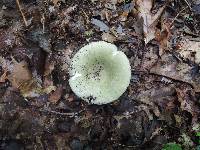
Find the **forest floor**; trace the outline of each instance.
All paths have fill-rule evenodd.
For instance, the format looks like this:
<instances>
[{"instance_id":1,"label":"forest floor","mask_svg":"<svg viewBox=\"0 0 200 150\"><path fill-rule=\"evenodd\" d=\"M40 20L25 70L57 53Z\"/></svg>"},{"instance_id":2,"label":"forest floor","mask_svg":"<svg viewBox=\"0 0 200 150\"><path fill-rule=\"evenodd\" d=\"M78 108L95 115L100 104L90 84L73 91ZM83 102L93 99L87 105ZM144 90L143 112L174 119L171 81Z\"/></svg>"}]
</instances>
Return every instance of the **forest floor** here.
<instances>
[{"instance_id":1,"label":"forest floor","mask_svg":"<svg viewBox=\"0 0 200 150\"><path fill-rule=\"evenodd\" d=\"M77 0L0 0L0 149L8 150L35 149L40 150L44 149L51 150L101 150L105 149L112 150L181 150L196 150L200 144L200 48L200 0L194 0ZM68 81L69 77L68 70L70 60L80 48L92 41L100 41L102 40L113 43L129 57L132 70L131 82L125 93L115 102L105 105L90 105L76 96L70 88Z\"/></svg>"}]
</instances>

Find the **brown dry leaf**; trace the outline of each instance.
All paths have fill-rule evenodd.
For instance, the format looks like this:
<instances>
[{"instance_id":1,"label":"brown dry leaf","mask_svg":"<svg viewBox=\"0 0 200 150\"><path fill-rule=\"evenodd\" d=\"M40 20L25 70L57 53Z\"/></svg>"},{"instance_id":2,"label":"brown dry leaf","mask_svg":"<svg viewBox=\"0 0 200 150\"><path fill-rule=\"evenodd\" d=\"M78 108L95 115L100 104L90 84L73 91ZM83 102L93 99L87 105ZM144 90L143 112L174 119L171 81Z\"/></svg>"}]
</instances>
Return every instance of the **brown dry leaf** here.
<instances>
[{"instance_id":1,"label":"brown dry leaf","mask_svg":"<svg viewBox=\"0 0 200 150\"><path fill-rule=\"evenodd\" d=\"M181 122L182 124L183 118L181 116L174 114L174 116L176 123L180 128L181 126Z\"/></svg>"},{"instance_id":2,"label":"brown dry leaf","mask_svg":"<svg viewBox=\"0 0 200 150\"><path fill-rule=\"evenodd\" d=\"M0 56L0 64L4 71L5 70L9 71L13 70L13 66L11 61L8 60L3 57Z\"/></svg>"},{"instance_id":3,"label":"brown dry leaf","mask_svg":"<svg viewBox=\"0 0 200 150\"><path fill-rule=\"evenodd\" d=\"M57 3L61 0L52 0L53 4L56 5L57 5Z\"/></svg>"},{"instance_id":4,"label":"brown dry leaf","mask_svg":"<svg viewBox=\"0 0 200 150\"><path fill-rule=\"evenodd\" d=\"M4 83L6 81L7 77L7 71L5 71L0 77L0 83Z\"/></svg>"},{"instance_id":5,"label":"brown dry leaf","mask_svg":"<svg viewBox=\"0 0 200 150\"><path fill-rule=\"evenodd\" d=\"M157 52L158 49L157 49L154 47L150 45L148 45L147 48L147 52L144 53L141 64L140 64L141 66L140 67L142 71L144 71L148 70L157 62L159 58Z\"/></svg>"},{"instance_id":6,"label":"brown dry leaf","mask_svg":"<svg viewBox=\"0 0 200 150\"><path fill-rule=\"evenodd\" d=\"M47 62L46 60L45 67L44 76L47 76L52 73L53 69L54 71L55 62Z\"/></svg>"},{"instance_id":7,"label":"brown dry leaf","mask_svg":"<svg viewBox=\"0 0 200 150\"><path fill-rule=\"evenodd\" d=\"M153 4L153 0L137 0L136 5L137 3L139 13L138 14L139 18L142 18L143 20L143 30L145 38L145 40L144 38L146 44L151 40L155 38L156 26L158 20L162 13L165 8L165 6L161 7L154 16L151 12L151 11Z\"/></svg>"},{"instance_id":8,"label":"brown dry leaf","mask_svg":"<svg viewBox=\"0 0 200 150\"><path fill-rule=\"evenodd\" d=\"M62 86L63 85L59 85L55 91L50 95L49 100L50 102L55 104L56 103L57 103L60 98L61 98L63 89Z\"/></svg>"},{"instance_id":9,"label":"brown dry leaf","mask_svg":"<svg viewBox=\"0 0 200 150\"><path fill-rule=\"evenodd\" d=\"M21 93L24 97L36 97L40 95L43 91L41 86L32 78L32 74L28 67L28 64L24 61L19 62L19 63L13 59L12 61L7 60L2 57L0 57L0 63L5 71L6 69L9 74L6 78L10 81L13 87L19 89Z\"/></svg>"},{"instance_id":10,"label":"brown dry leaf","mask_svg":"<svg viewBox=\"0 0 200 150\"><path fill-rule=\"evenodd\" d=\"M185 59L189 59L189 60L194 62L198 64L200 64L200 41L193 41L186 38L182 38L181 41L178 42L176 46L177 48L177 50L181 56Z\"/></svg>"},{"instance_id":11,"label":"brown dry leaf","mask_svg":"<svg viewBox=\"0 0 200 150\"><path fill-rule=\"evenodd\" d=\"M199 92L200 90L200 77L198 73L194 75L193 74L194 71L193 70L194 68L185 63L181 62L180 62L174 57L170 54L164 54L163 56L162 54L161 60L158 61L157 64L150 69L150 73L156 74L171 78L172 79L185 82L191 84L194 88L196 92Z\"/></svg>"},{"instance_id":12,"label":"brown dry leaf","mask_svg":"<svg viewBox=\"0 0 200 150\"><path fill-rule=\"evenodd\" d=\"M141 104L141 105L138 106L138 109L139 111L144 111L147 114L149 120L153 120L153 114L150 112L150 106ZM154 113L157 113L158 112L157 116L159 116L160 115L160 112L159 112L158 107L155 108ZM154 108L151 108L154 109ZM158 111L157 111L158 110Z\"/></svg>"},{"instance_id":13,"label":"brown dry leaf","mask_svg":"<svg viewBox=\"0 0 200 150\"><path fill-rule=\"evenodd\" d=\"M55 4L53 5L57 5L57 3L61 0L53 0L51 1Z\"/></svg>"},{"instance_id":14,"label":"brown dry leaf","mask_svg":"<svg viewBox=\"0 0 200 150\"><path fill-rule=\"evenodd\" d=\"M126 22L129 12L126 12L126 11L122 13L120 17L120 21L124 22L125 20Z\"/></svg>"},{"instance_id":15,"label":"brown dry leaf","mask_svg":"<svg viewBox=\"0 0 200 150\"><path fill-rule=\"evenodd\" d=\"M117 40L116 39L113 35L112 35L108 33L105 33L105 31L102 35L102 40L112 43Z\"/></svg>"},{"instance_id":16,"label":"brown dry leaf","mask_svg":"<svg viewBox=\"0 0 200 150\"><path fill-rule=\"evenodd\" d=\"M52 62L51 57L49 54L48 58L47 56L45 61L44 80L43 84L44 90L44 92L48 94L49 93L53 90L57 89L56 88L53 83L52 74L53 69L54 71L55 65L55 61L53 61Z\"/></svg>"},{"instance_id":17,"label":"brown dry leaf","mask_svg":"<svg viewBox=\"0 0 200 150\"><path fill-rule=\"evenodd\" d=\"M74 97L75 96L71 95L66 99L70 102L74 101Z\"/></svg>"},{"instance_id":18,"label":"brown dry leaf","mask_svg":"<svg viewBox=\"0 0 200 150\"><path fill-rule=\"evenodd\" d=\"M67 143L66 141L68 141L65 139L70 139L70 133L65 133L63 137L62 133L61 135L54 135L54 140L56 145L55 148L59 150L66 149L66 150L70 150L71 149Z\"/></svg>"},{"instance_id":19,"label":"brown dry leaf","mask_svg":"<svg viewBox=\"0 0 200 150\"><path fill-rule=\"evenodd\" d=\"M191 90L186 88L176 88L177 96L178 96L178 100L181 104L181 109L186 111L190 113L191 113L191 114L193 117L193 122L194 124L196 120L197 121L198 116L200 112L200 110L198 106L197 106L193 100L195 99L194 91Z\"/></svg>"},{"instance_id":20,"label":"brown dry leaf","mask_svg":"<svg viewBox=\"0 0 200 150\"><path fill-rule=\"evenodd\" d=\"M100 16L101 14L101 19L104 20L108 21L109 23L110 21L111 20L113 16L112 15L112 11L110 10L104 9L102 10Z\"/></svg>"},{"instance_id":21,"label":"brown dry leaf","mask_svg":"<svg viewBox=\"0 0 200 150\"><path fill-rule=\"evenodd\" d=\"M171 34L170 33L170 23L166 22L168 21L163 21L162 26L162 30L160 31L157 30L155 35L155 39L160 43L159 46L159 54L160 56L163 55L164 51L168 48L168 40Z\"/></svg>"},{"instance_id":22,"label":"brown dry leaf","mask_svg":"<svg viewBox=\"0 0 200 150\"><path fill-rule=\"evenodd\" d=\"M71 59L71 57L74 47L75 46L69 45L70 46L66 47L67 48L63 51L64 53L61 58L60 57L61 62L62 66L61 64L62 71L68 71L68 69Z\"/></svg>"},{"instance_id":23,"label":"brown dry leaf","mask_svg":"<svg viewBox=\"0 0 200 150\"><path fill-rule=\"evenodd\" d=\"M32 80L28 80L30 81L25 82L22 84L21 85L19 88L21 93L24 97L30 97L28 98L33 97L31 98L36 97L37 97L41 95L43 92L44 94L44 92L40 84L38 84L33 78Z\"/></svg>"},{"instance_id":24,"label":"brown dry leaf","mask_svg":"<svg viewBox=\"0 0 200 150\"><path fill-rule=\"evenodd\" d=\"M171 104L174 102L174 98L173 96L175 92L174 88L173 86L169 86L167 87L159 88L147 90L146 91L142 91L137 97L137 101L141 102L146 105L148 105L148 109L150 108L154 113L157 117L160 117L161 113L158 107L158 105L162 112L164 111L171 112L174 107L175 106Z\"/></svg>"},{"instance_id":25,"label":"brown dry leaf","mask_svg":"<svg viewBox=\"0 0 200 150\"><path fill-rule=\"evenodd\" d=\"M64 15L67 16L68 14L73 12L74 10L75 12L75 8L76 9L78 5L74 5L70 7L68 7L68 8L64 10ZM64 0L59 0L62 1Z\"/></svg>"},{"instance_id":26,"label":"brown dry leaf","mask_svg":"<svg viewBox=\"0 0 200 150\"><path fill-rule=\"evenodd\" d=\"M7 31L0 30L0 50L8 49L9 47L13 47L13 46L15 43L16 38L14 34L11 32L13 30L5 30Z\"/></svg>"},{"instance_id":27,"label":"brown dry leaf","mask_svg":"<svg viewBox=\"0 0 200 150\"><path fill-rule=\"evenodd\" d=\"M18 88L24 83L31 80L32 79L32 75L29 69L28 70L28 66L26 62L24 61L19 62L19 63L14 60L13 69L11 73L8 78L10 82L11 82L13 87Z\"/></svg>"},{"instance_id":28,"label":"brown dry leaf","mask_svg":"<svg viewBox=\"0 0 200 150\"><path fill-rule=\"evenodd\" d=\"M29 69L28 66L28 65L25 61L17 62L13 59L13 68L10 72L10 76L9 74L8 79L12 84L12 85L14 88L18 88L23 96L26 97L35 97L39 96L42 91L42 87L32 78L32 74Z\"/></svg>"}]
</instances>

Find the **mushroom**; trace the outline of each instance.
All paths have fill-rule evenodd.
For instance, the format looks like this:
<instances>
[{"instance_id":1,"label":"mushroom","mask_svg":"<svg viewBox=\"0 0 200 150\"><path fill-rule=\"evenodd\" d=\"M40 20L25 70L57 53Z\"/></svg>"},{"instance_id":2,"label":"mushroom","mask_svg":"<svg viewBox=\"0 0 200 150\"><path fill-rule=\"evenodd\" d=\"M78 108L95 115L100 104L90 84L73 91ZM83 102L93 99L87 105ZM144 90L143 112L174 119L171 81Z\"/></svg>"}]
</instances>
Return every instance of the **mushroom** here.
<instances>
[{"instance_id":1,"label":"mushroom","mask_svg":"<svg viewBox=\"0 0 200 150\"><path fill-rule=\"evenodd\" d=\"M70 75L69 84L72 90L77 96L91 104L99 104L97 105L106 104L112 102L120 97L126 90L130 82L131 74L131 69L129 61L126 55L122 51L118 51L117 47L113 44L102 41L92 42L85 46L80 49L74 56L71 61L69 72Z\"/></svg>"}]
</instances>

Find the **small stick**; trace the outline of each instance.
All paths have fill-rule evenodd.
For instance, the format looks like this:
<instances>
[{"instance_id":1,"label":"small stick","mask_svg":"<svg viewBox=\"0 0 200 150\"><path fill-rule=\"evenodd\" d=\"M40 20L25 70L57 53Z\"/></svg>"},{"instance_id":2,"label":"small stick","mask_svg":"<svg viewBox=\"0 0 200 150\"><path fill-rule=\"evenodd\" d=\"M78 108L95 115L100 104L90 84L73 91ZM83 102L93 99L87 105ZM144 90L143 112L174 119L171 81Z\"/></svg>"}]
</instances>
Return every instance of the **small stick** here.
<instances>
[{"instance_id":1,"label":"small stick","mask_svg":"<svg viewBox=\"0 0 200 150\"><path fill-rule=\"evenodd\" d=\"M24 14L20 5L19 0L16 0L16 2L17 4L23 19L25 25L27 28L28 24Z\"/></svg>"},{"instance_id":2,"label":"small stick","mask_svg":"<svg viewBox=\"0 0 200 150\"><path fill-rule=\"evenodd\" d=\"M190 10L191 12L192 10L191 6L187 0L184 0L185 2L188 6Z\"/></svg>"},{"instance_id":3,"label":"small stick","mask_svg":"<svg viewBox=\"0 0 200 150\"><path fill-rule=\"evenodd\" d=\"M172 21L169 26L170 26L170 30L172 27L174 22L185 9L186 11L187 6L186 8L182 9L175 17Z\"/></svg>"},{"instance_id":4,"label":"small stick","mask_svg":"<svg viewBox=\"0 0 200 150\"><path fill-rule=\"evenodd\" d=\"M43 28L43 33L45 33L45 17L43 13L42 16L41 21Z\"/></svg>"},{"instance_id":5,"label":"small stick","mask_svg":"<svg viewBox=\"0 0 200 150\"><path fill-rule=\"evenodd\" d=\"M85 110L81 110L77 112L65 113L59 112L52 110L50 110L46 109L48 110L40 109L39 112L48 113L54 115L67 116L72 118L84 111Z\"/></svg>"}]
</instances>

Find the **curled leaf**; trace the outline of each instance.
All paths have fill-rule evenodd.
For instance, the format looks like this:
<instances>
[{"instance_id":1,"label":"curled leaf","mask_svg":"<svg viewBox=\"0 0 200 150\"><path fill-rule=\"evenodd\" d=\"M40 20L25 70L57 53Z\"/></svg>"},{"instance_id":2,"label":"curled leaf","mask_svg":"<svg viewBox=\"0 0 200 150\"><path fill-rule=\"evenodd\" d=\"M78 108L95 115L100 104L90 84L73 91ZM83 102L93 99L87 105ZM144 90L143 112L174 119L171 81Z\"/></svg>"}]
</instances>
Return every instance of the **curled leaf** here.
<instances>
[{"instance_id":1,"label":"curled leaf","mask_svg":"<svg viewBox=\"0 0 200 150\"><path fill-rule=\"evenodd\" d=\"M158 20L162 13L165 8L165 6L161 7L157 12L156 14L152 14L151 11L153 4L153 0L137 0L136 5L137 3L139 14L138 12L138 16L140 19L141 17L143 21L143 25L144 39L146 44L151 40L155 38L156 28L156 27Z\"/></svg>"}]
</instances>

